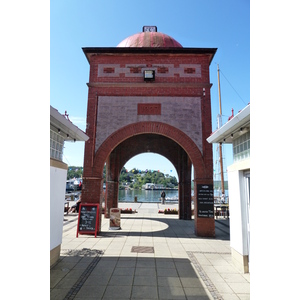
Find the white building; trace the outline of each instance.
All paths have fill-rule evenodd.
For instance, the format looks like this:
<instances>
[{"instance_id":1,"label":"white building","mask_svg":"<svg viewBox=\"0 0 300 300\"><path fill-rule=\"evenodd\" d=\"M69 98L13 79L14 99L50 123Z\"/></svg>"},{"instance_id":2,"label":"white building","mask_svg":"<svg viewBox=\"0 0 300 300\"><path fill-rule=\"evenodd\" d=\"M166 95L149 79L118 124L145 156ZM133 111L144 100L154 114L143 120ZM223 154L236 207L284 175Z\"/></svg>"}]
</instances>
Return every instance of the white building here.
<instances>
[{"instance_id":1,"label":"white building","mask_svg":"<svg viewBox=\"0 0 300 300\"><path fill-rule=\"evenodd\" d=\"M165 188L163 184L145 183L147 184L143 185L142 184L142 189L151 190L149 189L154 190L160 190Z\"/></svg>"},{"instance_id":2,"label":"white building","mask_svg":"<svg viewBox=\"0 0 300 300\"><path fill-rule=\"evenodd\" d=\"M67 116L62 115L50 105L50 266L56 262L60 255L60 249L62 241L65 196L68 165L62 161L64 144L65 141L88 141L88 136L70 121L69 121Z\"/></svg>"},{"instance_id":3,"label":"white building","mask_svg":"<svg viewBox=\"0 0 300 300\"><path fill-rule=\"evenodd\" d=\"M233 164L227 167L228 175L228 187L229 199L230 221L230 242L232 258L233 262L241 271L246 273L249 272L250 254L250 224L249 220L250 210L250 103L245 108L232 118L224 125L212 134L207 140L210 143L229 143L233 145Z\"/></svg>"}]
</instances>

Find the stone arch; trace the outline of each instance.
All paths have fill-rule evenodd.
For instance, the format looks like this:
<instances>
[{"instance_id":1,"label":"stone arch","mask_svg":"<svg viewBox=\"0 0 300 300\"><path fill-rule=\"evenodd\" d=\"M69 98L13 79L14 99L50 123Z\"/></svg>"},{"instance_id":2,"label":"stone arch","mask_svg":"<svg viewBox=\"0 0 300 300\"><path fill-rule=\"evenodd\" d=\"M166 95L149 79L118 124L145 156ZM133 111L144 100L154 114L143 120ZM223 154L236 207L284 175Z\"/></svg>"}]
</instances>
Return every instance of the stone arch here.
<instances>
[{"instance_id":1,"label":"stone arch","mask_svg":"<svg viewBox=\"0 0 300 300\"><path fill-rule=\"evenodd\" d=\"M93 157L93 164L90 169L89 175L83 179L82 202L95 202L99 203L101 197L103 181L103 168L108 159L112 160L112 153L121 143L133 137L137 137L149 134L159 135L170 139L182 150L179 154L183 163L178 175L188 173L188 166L192 163L194 167L194 188L198 183L205 184L212 184L212 170L210 170L210 160L207 161L207 168L204 159L206 153L202 154L200 150L190 137L180 130L170 125L160 122L144 122L132 123L116 131L107 138L98 149ZM189 174L179 189L180 196L183 200L179 202L180 219L190 219L190 204L188 200L190 197L190 189L191 179ZM198 218L197 213L197 200L195 203L195 231L197 235L204 236L215 236L214 219L208 218ZM112 191L111 199L117 199L118 189L118 177L111 181L111 190L106 183L106 198L109 190ZM119 172L116 168L113 172L114 176L119 176ZM116 205L116 203L110 203L110 205ZM118 159L117 153L114 158ZM195 194L198 192L195 187ZM100 232L101 223L98 230ZM116 166L120 165L119 161ZM106 210L106 218L108 216Z\"/></svg>"}]
</instances>

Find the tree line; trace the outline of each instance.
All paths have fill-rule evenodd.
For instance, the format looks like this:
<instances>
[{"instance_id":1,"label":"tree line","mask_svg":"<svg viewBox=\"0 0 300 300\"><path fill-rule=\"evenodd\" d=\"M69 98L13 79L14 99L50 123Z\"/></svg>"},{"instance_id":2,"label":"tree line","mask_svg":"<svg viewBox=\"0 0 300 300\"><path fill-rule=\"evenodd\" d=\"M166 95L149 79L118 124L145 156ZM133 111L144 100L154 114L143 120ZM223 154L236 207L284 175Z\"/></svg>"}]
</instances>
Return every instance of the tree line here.
<instances>
[{"instance_id":1,"label":"tree line","mask_svg":"<svg viewBox=\"0 0 300 300\"><path fill-rule=\"evenodd\" d=\"M168 174L164 174L164 173L157 170L146 170L142 171L135 168L129 171L124 168L126 167L123 167L121 171L119 181L121 189L123 185L123 187L129 186L130 188L137 189L141 189L144 184L149 183L160 184L165 187L174 188L178 187L178 182L176 177L175 176L171 176Z\"/></svg>"},{"instance_id":2,"label":"tree line","mask_svg":"<svg viewBox=\"0 0 300 300\"><path fill-rule=\"evenodd\" d=\"M119 180L119 184L120 188L129 187L135 189L141 189L143 184L149 183L160 184L165 187L174 188L178 187L178 182L176 177L168 174L164 174L164 173L157 170L139 170L135 168L128 171L124 166L120 173ZM67 178L69 180L75 178L81 178L83 171L83 167L70 166L68 167ZM103 172L104 184L106 181L106 166L105 164Z\"/></svg>"}]
</instances>

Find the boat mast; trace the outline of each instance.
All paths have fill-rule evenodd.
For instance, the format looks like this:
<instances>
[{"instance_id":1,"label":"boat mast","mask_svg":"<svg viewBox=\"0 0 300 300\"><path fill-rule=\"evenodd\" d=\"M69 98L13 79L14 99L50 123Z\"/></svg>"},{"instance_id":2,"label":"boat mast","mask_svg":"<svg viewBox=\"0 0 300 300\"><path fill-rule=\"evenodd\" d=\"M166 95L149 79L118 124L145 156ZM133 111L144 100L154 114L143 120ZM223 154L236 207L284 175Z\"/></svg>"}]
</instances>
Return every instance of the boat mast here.
<instances>
[{"instance_id":1,"label":"boat mast","mask_svg":"<svg viewBox=\"0 0 300 300\"><path fill-rule=\"evenodd\" d=\"M222 196L223 194L225 195L224 183L223 166L222 149L222 144L220 141L219 146L219 156L220 162L221 180L221 184ZM221 98L220 81L219 68L219 64L217 64L218 78L218 82L219 98L219 102L220 116L221 121L222 119L222 113ZM219 123L221 128L222 124Z\"/></svg>"}]
</instances>

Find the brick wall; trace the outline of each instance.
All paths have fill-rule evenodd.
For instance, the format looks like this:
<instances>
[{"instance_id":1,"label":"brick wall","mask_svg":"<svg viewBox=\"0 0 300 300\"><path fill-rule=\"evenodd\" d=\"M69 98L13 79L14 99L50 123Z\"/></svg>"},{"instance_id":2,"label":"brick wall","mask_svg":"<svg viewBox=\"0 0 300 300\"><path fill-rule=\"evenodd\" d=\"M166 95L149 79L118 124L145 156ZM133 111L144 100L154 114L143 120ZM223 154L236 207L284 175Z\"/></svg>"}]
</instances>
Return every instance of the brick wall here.
<instances>
[{"instance_id":1,"label":"brick wall","mask_svg":"<svg viewBox=\"0 0 300 300\"><path fill-rule=\"evenodd\" d=\"M121 128L139 122L156 122L167 123L181 130L191 138L205 157L205 164L208 169L212 168L212 157L211 144L207 143L206 139L211 132L210 84L209 79L209 55L201 54L194 55L190 54L133 54L116 54L112 55L104 54L90 56L90 70L89 93L87 113L87 132L90 138L86 145L85 167L92 167L94 163L94 156L98 149L109 136ZM138 103L161 103L161 114L145 115L138 114ZM146 83L143 78L144 69L151 69L156 71L155 81Z\"/></svg>"},{"instance_id":2,"label":"brick wall","mask_svg":"<svg viewBox=\"0 0 300 300\"><path fill-rule=\"evenodd\" d=\"M179 129L189 136L199 148L202 152L202 131L201 108L201 97L173 97L169 96L165 97L131 96L98 96L97 131L95 145L95 150L97 151L103 142L112 134L118 130L130 124L141 122L157 122L166 123ZM147 109L147 103L151 109L154 103L157 103L161 105L160 115L154 112L152 114L138 114L138 105L143 103Z\"/></svg>"}]
</instances>

